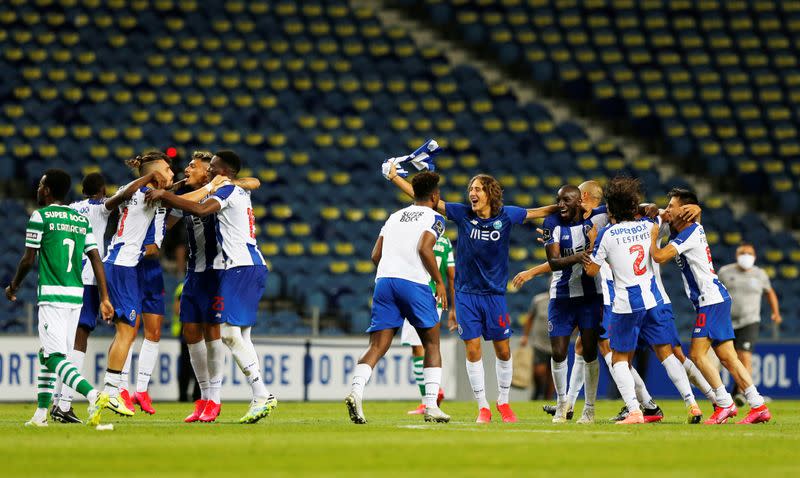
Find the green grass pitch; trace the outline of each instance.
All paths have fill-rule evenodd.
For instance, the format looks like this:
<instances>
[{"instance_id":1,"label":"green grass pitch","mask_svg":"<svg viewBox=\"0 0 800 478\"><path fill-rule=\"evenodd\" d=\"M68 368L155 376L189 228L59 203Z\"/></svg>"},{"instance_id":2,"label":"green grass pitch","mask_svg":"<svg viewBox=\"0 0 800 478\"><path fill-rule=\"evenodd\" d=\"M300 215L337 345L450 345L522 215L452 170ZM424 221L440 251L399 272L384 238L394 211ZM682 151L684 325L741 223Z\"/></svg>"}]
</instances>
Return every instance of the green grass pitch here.
<instances>
[{"instance_id":1,"label":"green grass pitch","mask_svg":"<svg viewBox=\"0 0 800 478\"><path fill-rule=\"evenodd\" d=\"M224 403L220 421L213 424L185 424L180 420L190 412L190 404L157 404L155 417L141 414L127 420L105 412L104 423L114 423L115 431L97 431L84 426L52 423L45 430L22 427L33 411L33 404L0 404L0 476L50 478L60 476L146 477L249 476L438 476L459 477L476 476L617 477L630 476L685 477L690 476L767 478L800 476L800 401L777 401L770 404L774 418L770 424L751 426L690 426L684 423L684 404L674 401L660 403L667 416L664 423L626 427L611 425L604 420L616 413L621 403L606 401L598 403L598 423L592 426L553 425L541 409L542 402L522 402L513 404L521 422L514 424L475 425L475 404L463 402L445 402L442 408L453 416L451 424L425 424L420 416L405 415L415 404L408 402L365 402L365 413L370 423L359 426L350 423L343 403L281 403L272 416L253 426L235 423L248 407L243 403ZM84 404L79 404L79 416L85 416Z\"/></svg>"}]
</instances>

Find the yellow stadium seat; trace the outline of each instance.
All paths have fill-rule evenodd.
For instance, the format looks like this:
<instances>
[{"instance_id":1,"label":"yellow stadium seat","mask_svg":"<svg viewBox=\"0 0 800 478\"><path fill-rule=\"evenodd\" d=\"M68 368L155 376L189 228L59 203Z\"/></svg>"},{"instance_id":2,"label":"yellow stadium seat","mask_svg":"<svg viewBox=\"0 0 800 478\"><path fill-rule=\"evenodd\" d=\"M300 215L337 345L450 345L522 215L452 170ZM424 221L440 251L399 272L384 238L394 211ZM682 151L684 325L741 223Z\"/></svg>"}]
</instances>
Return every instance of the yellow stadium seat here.
<instances>
[{"instance_id":1,"label":"yellow stadium seat","mask_svg":"<svg viewBox=\"0 0 800 478\"><path fill-rule=\"evenodd\" d=\"M368 211L368 216L370 220L375 221L385 221L388 216L388 212L382 208L373 208Z\"/></svg>"},{"instance_id":2,"label":"yellow stadium seat","mask_svg":"<svg viewBox=\"0 0 800 478\"><path fill-rule=\"evenodd\" d=\"M329 255L330 248L327 243L323 242L315 242L310 245L310 251L312 255L317 256L325 256Z\"/></svg>"},{"instance_id":3,"label":"yellow stadium seat","mask_svg":"<svg viewBox=\"0 0 800 478\"><path fill-rule=\"evenodd\" d=\"M370 274L374 273L375 269L375 265L371 261L365 260L355 261L355 268L354 266L356 272L362 274Z\"/></svg>"},{"instance_id":4,"label":"yellow stadium seat","mask_svg":"<svg viewBox=\"0 0 800 478\"><path fill-rule=\"evenodd\" d=\"M343 261L332 261L329 265L329 271L334 274L343 274L349 272L350 268L350 263Z\"/></svg>"},{"instance_id":5,"label":"yellow stadium seat","mask_svg":"<svg viewBox=\"0 0 800 478\"><path fill-rule=\"evenodd\" d=\"M349 256L354 254L355 249L352 243L348 242L339 242L334 245L334 251L337 255L344 256Z\"/></svg>"},{"instance_id":6,"label":"yellow stadium seat","mask_svg":"<svg viewBox=\"0 0 800 478\"><path fill-rule=\"evenodd\" d=\"M271 215L276 218L283 220L291 218L293 214L292 208L288 205L283 205L279 204L271 206Z\"/></svg>"},{"instance_id":7,"label":"yellow stadium seat","mask_svg":"<svg viewBox=\"0 0 800 478\"><path fill-rule=\"evenodd\" d=\"M281 237L285 236L286 232L285 228L282 224L278 223L271 223L266 226L265 230L267 235L271 237Z\"/></svg>"},{"instance_id":8,"label":"yellow stadium seat","mask_svg":"<svg viewBox=\"0 0 800 478\"><path fill-rule=\"evenodd\" d=\"M277 243L271 242L261 242L260 246L260 250L264 256L275 256L279 254L280 249Z\"/></svg>"},{"instance_id":9,"label":"yellow stadium seat","mask_svg":"<svg viewBox=\"0 0 800 478\"><path fill-rule=\"evenodd\" d=\"M331 206L325 206L320 211L321 217L326 220L331 221L339 219L341 216L341 212L339 208Z\"/></svg>"}]
</instances>

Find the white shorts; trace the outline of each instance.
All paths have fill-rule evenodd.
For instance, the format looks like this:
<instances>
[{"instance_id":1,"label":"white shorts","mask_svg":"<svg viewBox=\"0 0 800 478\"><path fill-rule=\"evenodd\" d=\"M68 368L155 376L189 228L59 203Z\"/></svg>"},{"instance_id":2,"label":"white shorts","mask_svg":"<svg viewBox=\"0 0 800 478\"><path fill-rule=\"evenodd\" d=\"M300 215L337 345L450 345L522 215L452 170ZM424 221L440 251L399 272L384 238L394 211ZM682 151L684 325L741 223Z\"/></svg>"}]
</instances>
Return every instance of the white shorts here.
<instances>
[{"instance_id":1,"label":"white shorts","mask_svg":"<svg viewBox=\"0 0 800 478\"><path fill-rule=\"evenodd\" d=\"M421 340L416 330L409 322L410 321L404 319L403 325L401 331L401 345L406 346L421 346L422 344ZM439 320L441 320L443 310L437 306L437 311L439 316Z\"/></svg>"},{"instance_id":2,"label":"white shorts","mask_svg":"<svg viewBox=\"0 0 800 478\"><path fill-rule=\"evenodd\" d=\"M38 331L45 357L55 354L62 354L66 356L73 349L76 331L80 315L81 308L72 308L58 307L50 305L40 305L38 309Z\"/></svg>"}]
</instances>

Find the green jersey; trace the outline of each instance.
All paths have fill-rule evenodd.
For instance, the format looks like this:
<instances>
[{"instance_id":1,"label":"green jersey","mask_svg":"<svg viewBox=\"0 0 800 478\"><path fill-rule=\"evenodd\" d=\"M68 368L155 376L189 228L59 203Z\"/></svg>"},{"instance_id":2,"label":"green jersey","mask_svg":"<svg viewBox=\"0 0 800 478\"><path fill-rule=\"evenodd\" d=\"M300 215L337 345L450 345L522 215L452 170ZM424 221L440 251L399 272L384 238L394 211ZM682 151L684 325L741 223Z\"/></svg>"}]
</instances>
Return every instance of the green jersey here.
<instances>
[{"instance_id":1,"label":"green jersey","mask_svg":"<svg viewBox=\"0 0 800 478\"><path fill-rule=\"evenodd\" d=\"M441 235L433 247L434 253L446 290L448 286L447 271L448 267L455 267L455 264L452 245L449 239L445 236ZM436 289L435 283L432 279L430 282L430 286L434 294Z\"/></svg>"},{"instance_id":2,"label":"green jersey","mask_svg":"<svg viewBox=\"0 0 800 478\"><path fill-rule=\"evenodd\" d=\"M26 247L39 249L39 268L38 303L69 308L80 308L83 301L82 255L98 248L88 218L66 206L54 204L38 210L33 213L28 223L26 231Z\"/></svg>"}]
</instances>

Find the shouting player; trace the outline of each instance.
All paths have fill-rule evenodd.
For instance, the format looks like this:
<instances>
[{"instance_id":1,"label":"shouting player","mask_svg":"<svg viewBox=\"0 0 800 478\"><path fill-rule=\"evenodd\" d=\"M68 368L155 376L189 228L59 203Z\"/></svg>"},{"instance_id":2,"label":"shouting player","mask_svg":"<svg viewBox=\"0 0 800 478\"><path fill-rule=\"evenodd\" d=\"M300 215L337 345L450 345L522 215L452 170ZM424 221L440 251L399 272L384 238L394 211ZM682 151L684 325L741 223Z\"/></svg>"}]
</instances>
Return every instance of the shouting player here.
<instances>
[{"instance_id":1,"label":"shouting player","mask_svg":"<svg viewBox=\"0 0 800 478\"><path fill-rule=\"evenodd\" d=\"M456 318L454 304L454 289L455 263L450 240L442 234L433 246L434 255L440 272L445 281L448 294L448 327L452 333L456 328ZM423 370L424 366L424 349L420 338L413 326L405 319L401 332L401 344L412 348L413 371L416 383L419 388L422 401L416 409L408 412L409 415L415 415L424 414L425 408L425 386ZM440 386L436 404L440 405L444 397L444 391ZM432 293L436 293L436 284L432 279L429 283ZM443 312L441 304L436 305L440 320Z\"/></svg>"},{"instance_id":2,"label":"shouting player","mask_svg":"<svg viewBox=\"0 0 800 478\"><path fill-rule=\"evenodd\" d=\"M459 238L456 248L455 304L459 334L466 346L466 366L469 379L479 410L476 423L490 423L491 411L486 397L484 369L482 360L481 339L493 341L496 358L496 373L498 384L497 408L504 422L516 422L517 418L509 404L509 394L512 377L512 362L509 341L512 331L505 296L508 274L509 245L511 228L526 221L544 217L556 210L554 206L532 209L503 205L503 191L497 179L485 174L479 174L470 180L467 191L470 204L446 203L440 200L434 206L435 210L457 224ZM410 197L414 197L412 185L398 175L395 165L389 160L389 167L385 177Z\"/></svg>"},{"instance_id":3,"label":"shouting player","mask_svg":"<svg viewBox=\"0 0 800 478\"><path fill-rule=\"evenodd\" d=\"M239 423L255 423L270 414L277 405L277 400L267 389L262 379L258 356L251 340L251 330L256 322L259 302L265 289L268 269L256 242L255 223L249 191L233 184L225 184L202 202L193 201L163 190L148 192L148 201L160 201L166 206L176 208L199 218L217 214L217 240L224 267L220 275L219 289L212 304L216 317L221 323L221 337L224 344L230 349L236 363L247 379L251 387L253 397L248 412L240 419ZM219 176L232 182L242 167L240 158L233 151L219 151L210 159L208 173L213 178Z\"/></svg>"},{"instance_id":4,"label":"shouting player","mask_svg":"<svg viewBox=\"0 0 800 478\"><path fill-rule=\"evenodd\" d=\"M717 407L711 417L703 423L710 424L724 424L729 418L737 415L737 409L730 395L725 388L714 366L707 357L708 349L712 348L722 364L731 374L739 388L743 390L752 410L739 423L746 424L766 422L771 419L771 414L753 382L751 376L739 359L733 346L734 335L730 316L731 300L727 290L717 277L703 226L697 223L680 218L678 209L685 204L699 204L696 194L688 190L675 188L669 194L670 200L666 211L673 233L669 242L664 248L660 248L657 239L657 226L653 227L651 254L656 263L663 263L674 258L682 272L686 293L698 313L693 330L691 352L692 360L715 391Z\"/></svg>"},{"instance_id":5,"label":"shouting player","mask_svg":"<svg viewBox=\"0 0 800 478\"><path fill-rule=\"evenodd\" d=\"M13 279L5 290L6 299L15 301L17 291L39 255L38 312L38 331L42 346L39 352L40 370L37 378L38 390L36 414L24 425L43 427L48 425L47 412L51 402L56 375L67 386L76 390L89 400L87 423L91 426L99 425L101 409L109 406L109 395L94 389L67 357L74 347L74 340L84 294L82 275L82 255L86 255L95 275L102 316L107 320L112 318L113 308L109 300L103 268L89 219L63 204L70 189L70 176L62 170L50 169L41 178L37 192L37 203L42 207L32 214L26 230L26 248Z\"/></svg>"}]
</instances>

